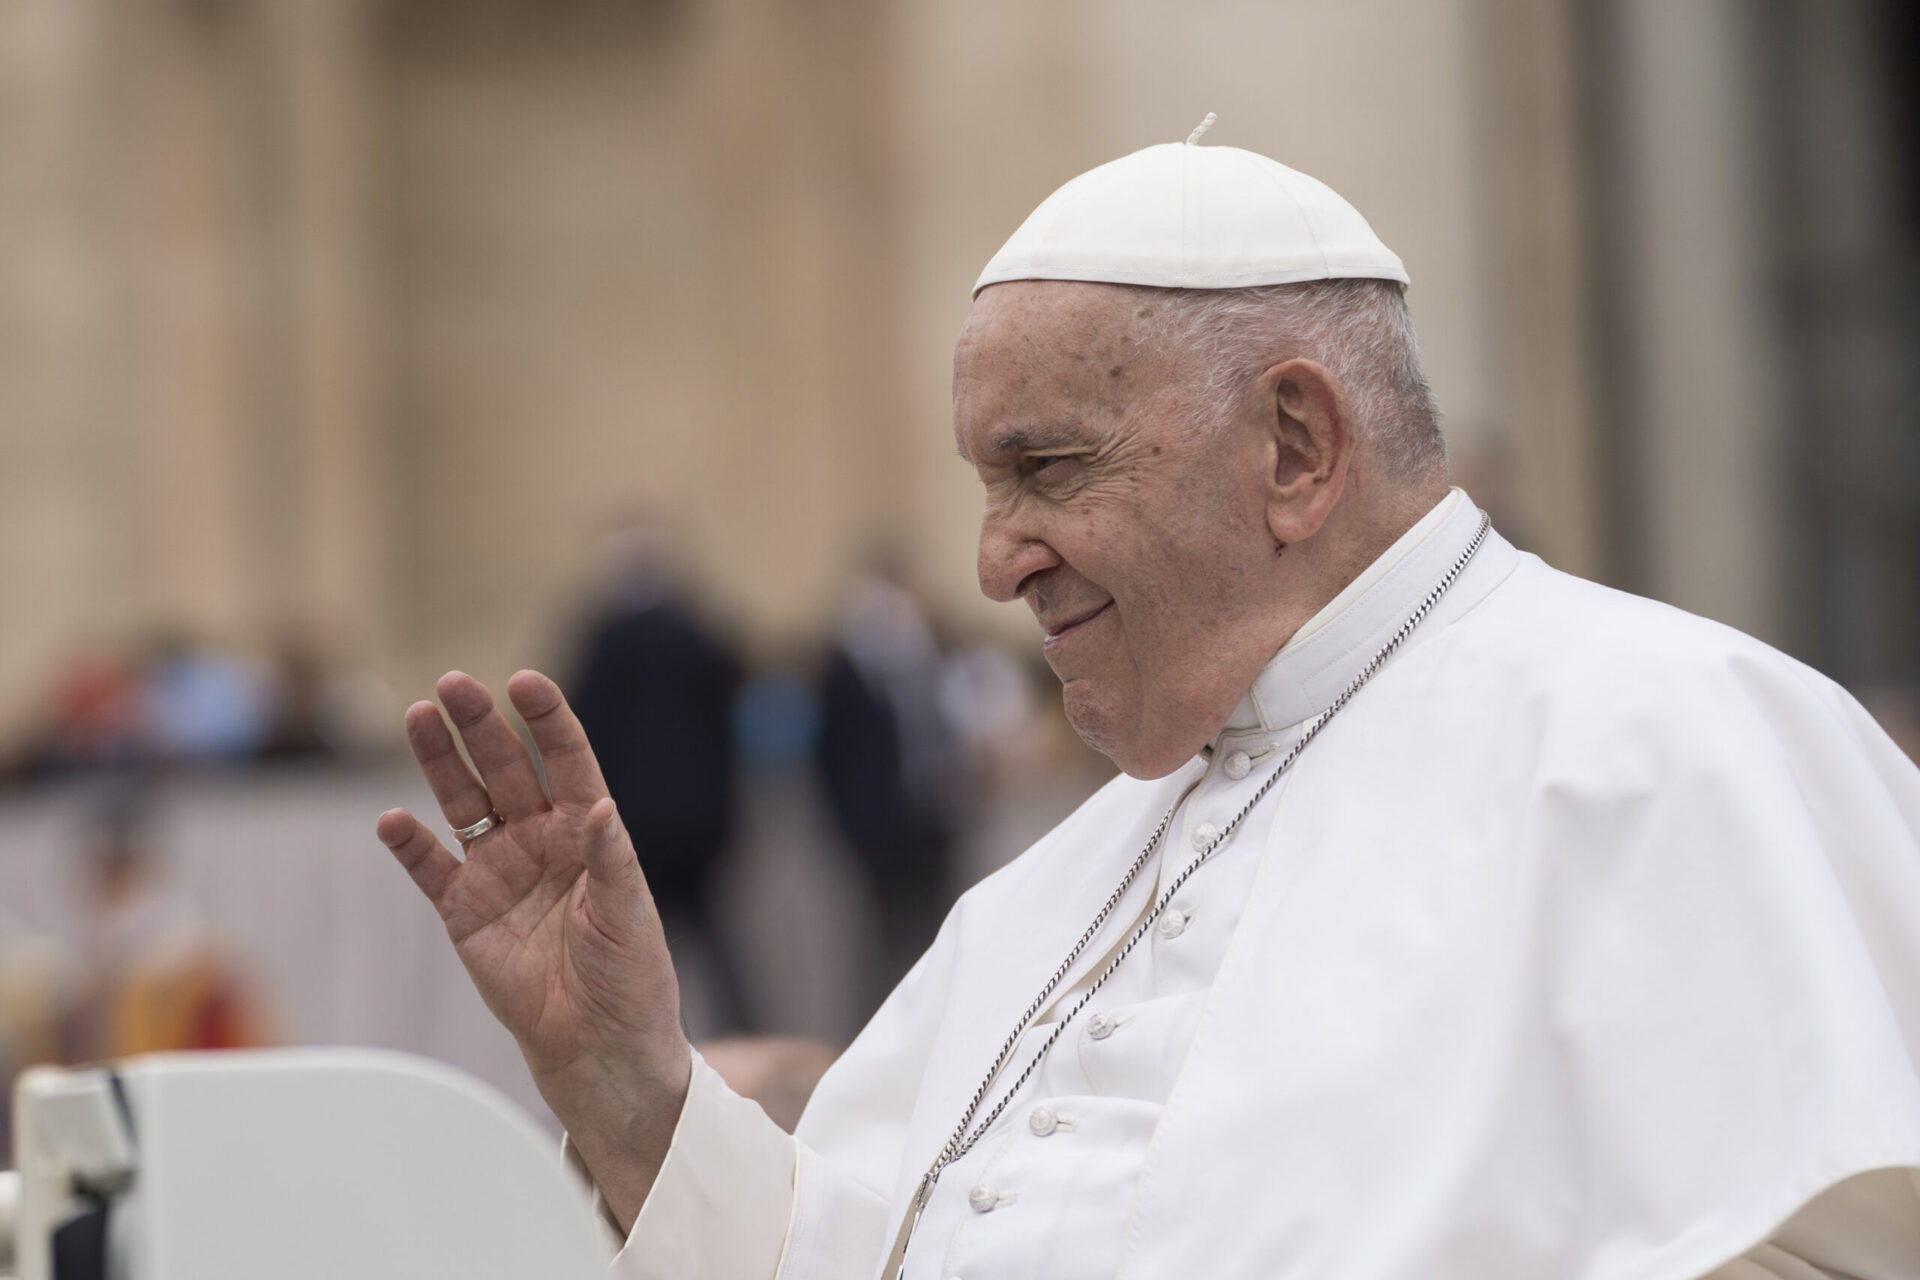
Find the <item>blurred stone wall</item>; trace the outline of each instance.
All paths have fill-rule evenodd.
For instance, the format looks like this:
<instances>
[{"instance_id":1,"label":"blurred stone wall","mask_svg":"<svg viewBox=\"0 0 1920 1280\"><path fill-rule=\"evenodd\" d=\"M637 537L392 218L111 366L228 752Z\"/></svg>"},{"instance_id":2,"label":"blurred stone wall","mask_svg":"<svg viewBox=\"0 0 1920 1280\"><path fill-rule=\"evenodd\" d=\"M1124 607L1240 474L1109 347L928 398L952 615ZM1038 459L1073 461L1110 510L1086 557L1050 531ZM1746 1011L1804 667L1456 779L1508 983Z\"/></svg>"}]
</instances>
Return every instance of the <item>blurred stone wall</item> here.
<instances>
[{"instance_id":1,"label":"blurred stone wall","mask_svg":"<svg viewBox=\"0 0 1920 1280\"><path fill-rule=\"evenodd\" d=\"M1770 250L1751 159L1765 140L1741 45L1758 11L1733 3L1675 7L1576 0L1056 0L18 0L0 9L0 592L0 736L33 704L54 658L80 640L178 628L249 646L293 630L415 692L452 664L491 678L555 656L595 531L637 501L678 520L715 604L768 647L816 627L855 553L878 534L915 561L944 611L962 625L1026 636L1024 618L980 602L972 580L977 491L947 431L948 356L978 268L1038 199L1073 173L1221 114L1210 140L1265 151L1322 177L1352 199L1410 264L1414 309L1462 478L1521 542L1564 567L1652 591L1779 639L1796 603L1769 520L1783 501L1779 352L1754 267Z\"/></svg>"}]
</instances>

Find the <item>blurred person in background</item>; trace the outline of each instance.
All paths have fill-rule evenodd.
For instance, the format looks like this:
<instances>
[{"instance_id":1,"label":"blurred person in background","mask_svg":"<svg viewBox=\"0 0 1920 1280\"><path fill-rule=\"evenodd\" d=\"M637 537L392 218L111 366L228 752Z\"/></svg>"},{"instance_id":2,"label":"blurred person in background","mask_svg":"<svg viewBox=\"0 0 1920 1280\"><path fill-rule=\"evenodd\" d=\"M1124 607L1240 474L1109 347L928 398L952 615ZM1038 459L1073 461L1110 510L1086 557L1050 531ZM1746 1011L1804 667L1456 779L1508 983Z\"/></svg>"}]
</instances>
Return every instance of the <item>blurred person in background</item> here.
<instances>
[{"instance_id":1,"label":"blurred person in background","mask_svg":"<svg viewBox=\"0 0 1920 1280\"><path fill-rule=\"evenodd\" d=\"M311 643L295 634L284 637L275 651L270 680L271 717L260 750L263 757L279 760L325 760L335 758L341 746L338 731L330 722L331 672Z\"/></svg>"},{"instance_id":2,"label":"blurred person in background","mask_svg":"<svg viewBox=\"0 0 1920 1280\"><path fill-rule=\"evenodd\" d=\"M1043 661L1018 659L1003 643L976 643L961 646L948 664L942 680L941 703L966 755L964 821L958 825L962 882L970 884L998 868L1061 821L1113 776L1112 762L1075 735L1061 705L1059 684Z\"/></svg>"},{"instance_id":3,"label":"blurred person in background","mask_svg":"<svg viewBox=\"0 0 1920 1280\"><path fill-rule=\"evenodd\" d=\"M144 667L142 714L149 747L158 758L182 762L215 762L245 760L262 754L274 733L276 710L273 674L267 665L224 647L165 632L152 640Z\"/></svg>"},{"instance_id":4,"label":"blurred person in background","mask_svg":"<svg viewBox=\"0 0 1920 1280\"><path fill-rule=\"evenodd\" d=\"M145 729L139 668L107 648L85 647L69 655L56 669L38 722L29 729L12 772L25 779L44 779L75 771L132 764L148 758L149 744Z\"/></svg>"},{"instance_id":5,"label":"blurred person in background","mask_svg":"<svg viewBox=\"0 0 1920 1280\"><path fill-rule=\"evenodd\" d=\"M399 704L394 690L376 671L362 663L342 658L314 638L322 629L311 626L303 630L284 632L271 652L267 672L269 727L259 749L259 759L277 762L359 764L387 759L398 746L393 730L393 714Z\"/></svg>"},{"instance_id":6,"label":"blurred person in background","mask_svg":"<svg viewBox=\"0 0 1920 1280\"><path fill-rule=\"evenodd\" d=\"M753 990L761 1029L847 1042L872 1013L872 976L882 946L861 871L831 811L818 769L820 721L818 646L797 644L761 653L735 704L735 737L741 765L741 790L736 839L728 863L728 899L737 936L754 977Z\"/></svg>"},{"instance_id":7,"label":"blurred person in background","mask_svg":"<svg viewBox=\"0 0 1920 1280\"><path fill-rule=\"evenodd\" d=\"M822 1081L791 1138L693 1052L680 1027L676 980L636 857L652 833L608 798L585 734L550 679L522 671L506 687L545 762L549 795L484 685L450 672L437 689L480 772L470 773L432 702L409 709L410 740L465 861L405 810L383 813L377 832L439 912L470 974L517 1041L623 1245L615 1269L629 1277L1262 1277L1911 1280L1920 1250L1920 773L1833 682L1734 630L1561 574L1502 539L1450 474L1403 295L1407 271L1351 206L1314 179L1247 152L1198 144L1211 118L1186 142L1150 147L1068 183L1039 207L982 273L954 361L955 437L987 494L977 556L982 590L1033 609L1075 729L1126 774L957 905L926 955Z\"/></svg>"},{"instance_id":8,"label":"blurred person in background","mask_svg":"<svg viewBox=\"0 0 1920 1280\"><path fill-rule=\"evenodd\" d=\"M870 989L869 1007L876 1007L930 942L952 898L953 809L960 758L940 701L944 661L924 606L909 587L907 573L893 556L876 553L849 591L831 641L822 676L818 753L822 780L839 828L859 861L878 906L884 961Z\"/></svg>"},{"instance_id":9,"label":"blurred person in background","mask_svg":"<svg viewBox=\"0 0 1920 1280\"><path fill-rule=\"evenodd\" d=\"M695 1016L709 1034L738 1030L751 1014L736 958L719 925L714 880L733 825L736 792L731 709L743 675L739 658L703 618L690 590L671 529L655 512L631 512L600 543L572 685L577 713L596 743L602 772L619 806L654 833L647 868L658 906L677 947L688 942L696 951L709 1000Z\"/></svg>"},{"instance_id":10,"label":"blurred person in background","mask_svg":"<svg viewBox=\"0 0 1920 1280\"><path fill-rule=\"evenodd\" d=\"M150 846L149 817L143 793L130 789L104 803L84 865L81 978L69 1019L68 1052L71 1060L83 1061L170 1050L242 1048L271 1044L275 1040L257 983L190 902L170 887L163 866Z\"/></svg>"}]
</instances>

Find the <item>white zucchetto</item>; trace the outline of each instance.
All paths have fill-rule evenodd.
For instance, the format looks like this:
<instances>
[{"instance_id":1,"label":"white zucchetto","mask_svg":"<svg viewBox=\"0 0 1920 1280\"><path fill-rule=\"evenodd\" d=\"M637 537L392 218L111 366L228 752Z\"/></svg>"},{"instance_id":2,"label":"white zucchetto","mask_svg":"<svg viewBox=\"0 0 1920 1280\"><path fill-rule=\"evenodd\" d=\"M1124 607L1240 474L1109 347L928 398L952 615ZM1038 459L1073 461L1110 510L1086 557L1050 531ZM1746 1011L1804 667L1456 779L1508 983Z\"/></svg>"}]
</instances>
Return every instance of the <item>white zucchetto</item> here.
<instances>
[{"instance_id":1,"label":"white zucchetto","mask_svg":"<svg viewBox=\"0 0 1920 1280\"><path fill-rule=\"evenodd\" d=\"M1235 147L1198 145L1205 123L1188 142L1153 145L1073 178L1043 201L988 263L973 291L1004 281L1040 279L1104 282L1176 288L1229 289L1333 278L1379 278L1408 283L1405 267L1353 206L1322 182L1264 156Z\"/></svg>"}]
</instances>

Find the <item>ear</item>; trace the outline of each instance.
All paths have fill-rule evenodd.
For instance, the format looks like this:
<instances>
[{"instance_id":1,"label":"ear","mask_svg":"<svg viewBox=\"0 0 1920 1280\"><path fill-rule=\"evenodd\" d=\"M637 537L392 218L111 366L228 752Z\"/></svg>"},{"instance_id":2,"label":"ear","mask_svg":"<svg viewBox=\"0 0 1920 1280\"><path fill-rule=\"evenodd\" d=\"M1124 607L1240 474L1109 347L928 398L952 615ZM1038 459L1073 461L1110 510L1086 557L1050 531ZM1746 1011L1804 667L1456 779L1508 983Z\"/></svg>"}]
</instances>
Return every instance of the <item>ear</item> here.
<instances>
[{"instance_id":1,"label":"ear","mask_svg":"<svg viewBox=\"0 0 1920 1280\"><path fill-rule=\"evenodd\" d=\"M1310 360L1295 359L1270 367L1256 382L1267 435L1268 472L1265 479L1267 520L1272 536L1281 544L1291 545L1311 537L1322 526L1341 498L1354 446L1354 422L1350 403L1338 378L1324 366Z\"/></svg>"}]
</instances>

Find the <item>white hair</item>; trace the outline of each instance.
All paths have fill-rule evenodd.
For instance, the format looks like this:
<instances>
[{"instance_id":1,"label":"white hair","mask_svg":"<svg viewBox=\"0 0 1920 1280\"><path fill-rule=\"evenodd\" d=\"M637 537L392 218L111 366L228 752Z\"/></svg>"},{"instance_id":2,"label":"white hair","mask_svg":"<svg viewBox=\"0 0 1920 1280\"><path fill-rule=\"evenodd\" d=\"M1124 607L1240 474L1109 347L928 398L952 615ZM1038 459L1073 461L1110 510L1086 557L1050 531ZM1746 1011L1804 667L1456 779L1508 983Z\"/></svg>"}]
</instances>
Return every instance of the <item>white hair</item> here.
<instances>
[{"instance_id":1,"label":"white hair","mask_svg":"<svg viewBox=\"0 0 1920 1280\"><path fill-rule=\"evenodd\" d=\"M1229 290L1141 289L1153 299L1139 314L1149 342L1180 359L1196 354L1207 363L1187 389L1198 401L1194 408L1215 423L1237 411L1252 380L1275 362L1306 357L1324 366L1340 380L1354 412L1359 435L1390 474L1407 479L1418 478L1445 462L1438 407L1422 370L1416 334L1404 300L1404 286L1389 280L1343 278Z\"/></svg>"}]
</instances>

